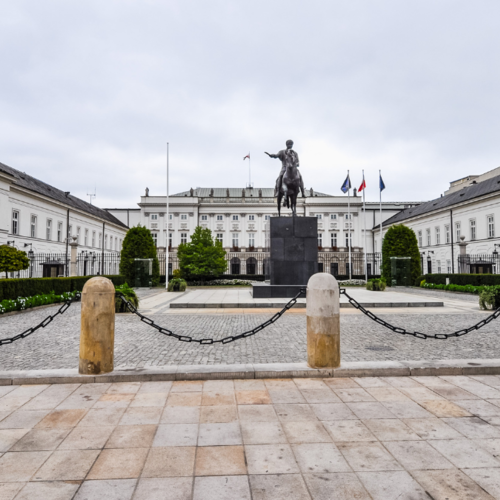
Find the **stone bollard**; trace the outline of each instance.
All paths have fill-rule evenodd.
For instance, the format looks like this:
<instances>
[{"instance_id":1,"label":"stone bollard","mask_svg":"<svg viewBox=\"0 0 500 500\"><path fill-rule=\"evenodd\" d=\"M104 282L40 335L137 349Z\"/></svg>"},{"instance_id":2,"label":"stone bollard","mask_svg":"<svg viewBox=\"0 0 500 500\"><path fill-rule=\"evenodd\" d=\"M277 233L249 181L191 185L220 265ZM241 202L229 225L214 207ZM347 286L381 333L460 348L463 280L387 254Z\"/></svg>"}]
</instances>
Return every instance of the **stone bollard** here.
<instances>
[{"instance_id":1,"label":"stone bollard","mask_svg":"<svg viewBox=\"0 0 500 500\"><path fill-rule=\"evenodd\" d=\"M114 340L115 318L115 288L109 279L102 277L95 277L87 281L83 288L82 294L80 347L79 362L79 373L86 375L96 375L113 371L114 365Z\"/></svg>"},{"instance_id":2,"label":"stone bollard","mask_svg":"<svg viewBox=\"0 0 500 500\"><path fill-rule=\"evenodd\" d=\"M307 343L308 365L312 368L336 368L340 366L340 354L339 287L335 278L330 273L317 273L310 278L307 285L307 303L306 307L307 321Z\"/></svg>"}]
</instances>

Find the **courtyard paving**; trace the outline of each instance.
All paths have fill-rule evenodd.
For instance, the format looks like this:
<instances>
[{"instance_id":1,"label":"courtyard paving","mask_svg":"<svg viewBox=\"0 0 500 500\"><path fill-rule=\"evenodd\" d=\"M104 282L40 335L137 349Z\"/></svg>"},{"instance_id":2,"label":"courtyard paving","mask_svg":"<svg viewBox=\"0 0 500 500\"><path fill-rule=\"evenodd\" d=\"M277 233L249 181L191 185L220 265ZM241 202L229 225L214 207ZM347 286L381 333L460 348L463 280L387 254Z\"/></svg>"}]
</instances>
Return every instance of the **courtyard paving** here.
<instances>
[{"instance_id":1,"label":"courtyard paving","mask_svg":"<svg viewBox=\"0 0 500 500\"><path fill-rule=\"evenodd\" d=\"M0 386L0 499L5 500L99 500L103 499L136 500L472 500L500 499L500 376L447 376L435 377L240 380L15 386Z\"/></svg>"},{"instance_id":2,"label":"courtyard paving","mask_svg":"<svg viewBox=\"0 0 500 500\"><path fill-rule=\"evenodd\" d=\"M306 318L304 309L292 309L274 324L254 336L226 345L200 345L180 342L159 333L130 314L119 314L116 318L115 349L115 368L131 367L141 368L171 365L203 365L265 363L297 363L306 361ZM498 320L466 336L442 341L417 339L392 332L352 309L341 309L341 348L343 361L486 359L498 358ZM59 316L49 325L26 339L0 347L0 371L17 370L39 370L77 367L80 329L80 304L73 304L63 316ZM141 310L160 324L176 332L200 338L211 336L218 338L248 330L270 318L275 311L271 309L199 309L179 310L164 308L172 294L148 290L142 293ZM408 329L434 333L450 332L472 325L484 318L487 313L479 311L477 303L450 295L444 299L445 306L436 308L405 308L375 309L376 313L386 320ZM12 336L40 322L58 307L54 306L0 318L0 338Z\"/></svg>"}]
</instances>

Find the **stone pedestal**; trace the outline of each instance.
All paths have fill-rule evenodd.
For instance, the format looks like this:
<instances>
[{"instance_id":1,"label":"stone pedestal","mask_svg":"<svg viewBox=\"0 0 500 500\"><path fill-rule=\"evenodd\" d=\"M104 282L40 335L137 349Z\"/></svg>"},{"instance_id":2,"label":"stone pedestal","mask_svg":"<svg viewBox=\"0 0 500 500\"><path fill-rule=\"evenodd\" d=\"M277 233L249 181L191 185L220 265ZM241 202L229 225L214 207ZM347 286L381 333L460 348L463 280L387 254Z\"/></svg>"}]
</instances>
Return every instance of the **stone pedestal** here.
<instances>
[{"instance_id":1,"label":"stone pedestal","mask_svg":"<svg viewBox=\"0 0 500 500\"><path fill-rule=\"evenodd\" d=\"M317 217L275 217L270 219L270 282L253 286L253 298L262 298L294 297L300 289L305 287L310 277L317 272L318 248Z\"/></svg>"}]
</instances>

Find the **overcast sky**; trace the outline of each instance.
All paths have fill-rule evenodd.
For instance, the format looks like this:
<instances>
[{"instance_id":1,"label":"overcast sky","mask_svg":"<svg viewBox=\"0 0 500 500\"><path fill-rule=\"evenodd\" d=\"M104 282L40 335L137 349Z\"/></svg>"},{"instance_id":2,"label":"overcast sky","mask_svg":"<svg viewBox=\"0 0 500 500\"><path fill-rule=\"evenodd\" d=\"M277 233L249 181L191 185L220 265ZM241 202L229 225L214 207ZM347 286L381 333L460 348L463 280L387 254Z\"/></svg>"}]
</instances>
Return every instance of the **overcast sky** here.
<instances>
[{"instance_id":1,"label":"overcast sky","mask_svg":"<svg viewBox=\"0 0 500 500\"><path fill-rule=\"evenodd\" d=\"M378 169L387 185L383 199L394 201L431 199L440 195L453 179L490 170L500 165L500 90L499 37L500 2L493 0L458 1L422 0L226 1L84 0L0 0L0 161L82 198L96 187L98 207L133 207L148 186L152 196L165 194L166 141L170 143L171 193L199 187L244 187L248 180L248 161L242 159L250 151L254 187L272 187L279 170L279 161L268 158L263 151L277 153L291 137L294 141L306 187L338 195L348 168L354 185L359 185L365 168L368 200L378 200Z\"/></svg>"}]
</instances>

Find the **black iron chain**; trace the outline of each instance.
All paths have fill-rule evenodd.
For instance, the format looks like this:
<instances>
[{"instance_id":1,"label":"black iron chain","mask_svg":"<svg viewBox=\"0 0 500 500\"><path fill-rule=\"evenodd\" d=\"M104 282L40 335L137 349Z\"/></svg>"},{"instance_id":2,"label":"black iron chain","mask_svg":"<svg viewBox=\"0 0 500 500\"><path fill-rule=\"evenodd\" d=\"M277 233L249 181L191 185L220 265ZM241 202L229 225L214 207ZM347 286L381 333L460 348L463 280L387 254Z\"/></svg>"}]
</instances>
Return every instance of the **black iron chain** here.
<instances>
[{"instance_id":1,"label":"black iron chain","mask_svg":"<svg viewBox=\"0 0 500 500\"><path fill-rule=\"evenodd\" d=\"M452 337L459 337L479 329L500 316L500 308L496 309L492 314L471 327L451 333L430 335L419 332L413 332L405 330L404 328L396 327L380 318L370 311L366 309L348 294L345 289L340 289L340 293L346 296L352 306L360 311L374 321L383 326L397 333L404 335L410 335L420 339L430 339L445 340Z\"/></svg>"},{"instance_id":2,"label":"black iron chain","mask_svg":"<svg viewBox=\"0 0 500 500\"><path fill-rule=\"evenodd\" d=\"M81 294L77 293L74 297L65 300L64 304L60 307L56 313L47 317L40 323L36 326L28 329L20 334L13 337L9 338L0 339L0 346L7 344L10 344L20 339L27 337L39 329L44 328L51 323L56 316L61 315L70 307L72 303L77 301L81 299Z\"/></svg>"},{"instance_id":3,"label":"black iron chain","mask_svg":"<svg viewBox=\"0 0 500 500\"><path fill-rule=\"evenodd\" d=\"M227 337L220 339L206 338L202 339L198 339L188 336L179 335L166 328L159 326L151 319L141 314L120 292L115 292L125 304L129 311L140 317L141 321L154 328L164 335L172 337L183 342L193 342L205 345L209 345L217 343L226 344L240 339L249 337L259 332L279 319L282 315L296 304L298 298L306 293L306 289L304 288L299 291L300 292L286 304L281 311L277 313L268 320L260 325L250 330L237 335Z\"/></svg>"}]
</instances>

